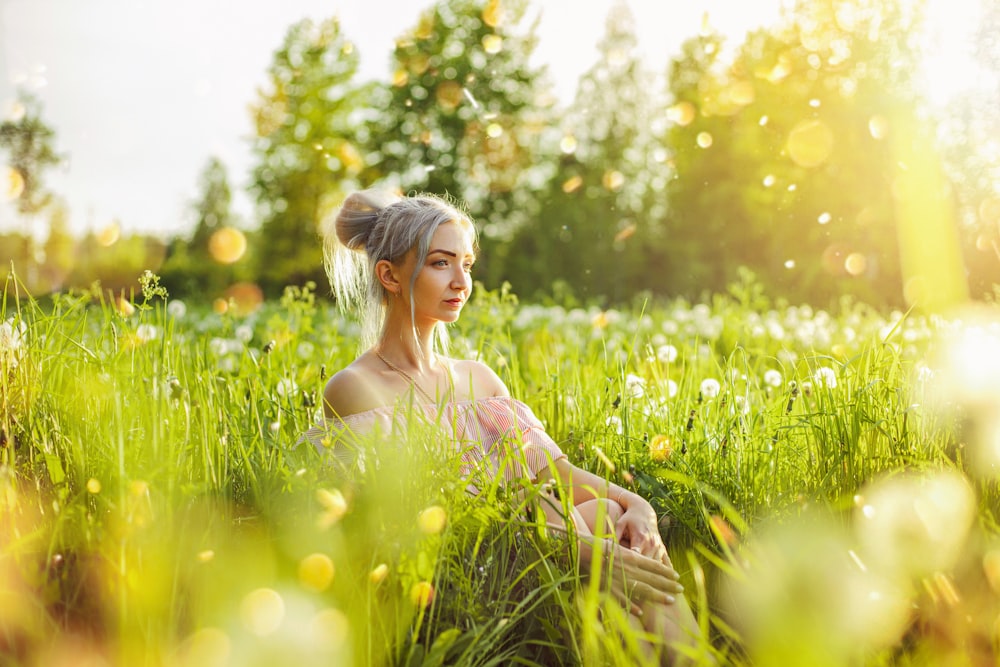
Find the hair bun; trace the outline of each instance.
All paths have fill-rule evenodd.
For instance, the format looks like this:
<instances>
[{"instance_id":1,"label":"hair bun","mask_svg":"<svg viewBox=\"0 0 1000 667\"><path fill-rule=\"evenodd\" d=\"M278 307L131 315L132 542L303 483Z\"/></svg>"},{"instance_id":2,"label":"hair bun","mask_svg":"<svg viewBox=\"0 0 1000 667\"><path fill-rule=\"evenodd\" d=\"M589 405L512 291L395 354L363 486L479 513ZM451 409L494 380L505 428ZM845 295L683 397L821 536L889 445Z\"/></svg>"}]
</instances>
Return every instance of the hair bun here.
<instances>
[{"instance_id":1,"label":"hair bun","mask_svg":"<svg viewBox=\"0 0 1000 667\"><path fill-rule=\"evenodd\" d=\"M334 223L335 233L340 242L349 249L359 251L365 248L379 216L383 209L399 200L399 196L387 190L369 189L351 193L344 201Z\"/></svg>"}]
</instances>

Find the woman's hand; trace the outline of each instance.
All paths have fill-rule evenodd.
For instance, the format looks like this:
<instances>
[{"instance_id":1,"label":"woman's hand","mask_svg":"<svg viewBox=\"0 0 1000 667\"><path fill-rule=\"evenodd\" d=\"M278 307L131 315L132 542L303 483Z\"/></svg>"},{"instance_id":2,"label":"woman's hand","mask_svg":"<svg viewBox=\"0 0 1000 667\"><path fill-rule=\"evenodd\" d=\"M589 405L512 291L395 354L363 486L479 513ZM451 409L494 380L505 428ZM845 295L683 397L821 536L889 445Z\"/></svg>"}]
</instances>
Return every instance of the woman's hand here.
<instances>
[{"instance_id":1,"label":"woman's hand","mask_svg":"<svg viewBox=\"0 0 1000 667\"><path fill-rule=\"evenodd\" d=\"M672 569L672 565L659 532L657 517L651 505L640 496L630 493L624 493L619 501L625 511L615 524L615 535L618 542L631 550L658 561Z\"/></svg>"},{"instance_id":2,"label":"woman's hand","mask_svg":"<svg viewBox=\"0 0 1000 667\"><path fill-rule=\"evenodd\" d=\"M671 567L657 559L646 556L636 551L614 543L610 540L580 539L580 563L582 571L589 572L595 558L601 559L596 565L608 585L608 590L624 608L636 615L642 615L642 605L653 604L669 605L675 602L675 596L683 592L678 573Z\"/></svg>"}]
</instances>

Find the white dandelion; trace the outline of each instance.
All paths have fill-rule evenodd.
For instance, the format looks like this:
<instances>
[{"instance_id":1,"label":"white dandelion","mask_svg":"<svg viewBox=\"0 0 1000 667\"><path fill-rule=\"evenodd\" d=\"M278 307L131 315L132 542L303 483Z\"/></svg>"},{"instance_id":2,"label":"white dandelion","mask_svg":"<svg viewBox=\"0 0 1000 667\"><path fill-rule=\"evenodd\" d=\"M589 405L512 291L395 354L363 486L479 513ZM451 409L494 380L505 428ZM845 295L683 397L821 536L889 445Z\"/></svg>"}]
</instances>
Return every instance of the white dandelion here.
<instances>
[{"instance_id":1,"label":"white dandelion","mask_svg":"<svg viewBox=\"0 0 1000 667\"><path fill-rule=\"evenodd\" d=\"M817 369L814 375L814 379L817 385L824 386L829 389L837 388L837 381L836 372L830 367L825 366Z\"/></svg>"},{"instance_id":2,"label":"white dandelion","mask_svg":"<svg viewBox=\"0 0 1000 667\"><path fill-rule=\"evenodd\" d=\"M705 378L700 385L700 391L703 397L709 399L715 398L719 394L721 387L719 381L713 378Z\"/></svg>"}]
</instances>

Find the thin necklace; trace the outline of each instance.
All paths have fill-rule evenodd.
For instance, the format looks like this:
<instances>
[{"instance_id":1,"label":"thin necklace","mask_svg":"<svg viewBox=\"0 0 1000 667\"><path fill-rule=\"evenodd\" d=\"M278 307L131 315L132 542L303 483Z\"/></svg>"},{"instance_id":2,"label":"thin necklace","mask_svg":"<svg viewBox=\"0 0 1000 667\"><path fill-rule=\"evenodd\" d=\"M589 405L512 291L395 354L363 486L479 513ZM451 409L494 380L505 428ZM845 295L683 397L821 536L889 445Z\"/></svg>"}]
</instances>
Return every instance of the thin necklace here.
<instances>
[{"instance_id":1,"label":"thin necklace","mask_svg":"<svg viewBox=\"0 0 1000 667\"><path fill-rule=\"evenodd\" d=\"M435 403L435 400L408 374L400 368L393 364L381 354L379 350L374 350L374 352L389 368L402 376L419 392L431 403Z\"/></svg>"}]
</instances>

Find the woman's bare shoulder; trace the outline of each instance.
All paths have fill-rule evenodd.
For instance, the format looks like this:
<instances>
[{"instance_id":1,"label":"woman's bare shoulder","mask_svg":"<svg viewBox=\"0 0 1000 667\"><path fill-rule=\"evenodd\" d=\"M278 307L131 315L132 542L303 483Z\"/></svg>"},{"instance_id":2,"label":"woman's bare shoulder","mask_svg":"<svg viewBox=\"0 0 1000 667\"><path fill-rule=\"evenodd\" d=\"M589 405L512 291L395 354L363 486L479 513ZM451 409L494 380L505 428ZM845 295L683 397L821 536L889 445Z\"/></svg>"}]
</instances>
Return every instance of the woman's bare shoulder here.
<instances>
[{"instance_id":1,"label":"woman's bare shoulder","mask_svg":"<svg viewBox=\"0 0 1000 667\"><path fill-rule=\"evenodd\" d=\"M451 359L454 377L455 376L457 383L467 379L469 383L468 393L470 397L483 398L498 396L509 396L509 390L501 379L490 367L483 363L475 360L465 360Z\"/></svg>"},{"instance_id":2,"label":"woman's bare shoulder","mask_svg":"<svg viewBox=\"0 0 1000 667\"><path fill-rule=\"evenodd\" d=\"M387 403L385 393L374 372L361 358L334 374L327 383L324 390L324 414L328 419L335 416L343 417L385 406Z\"/></svg>"}]
</instances>

